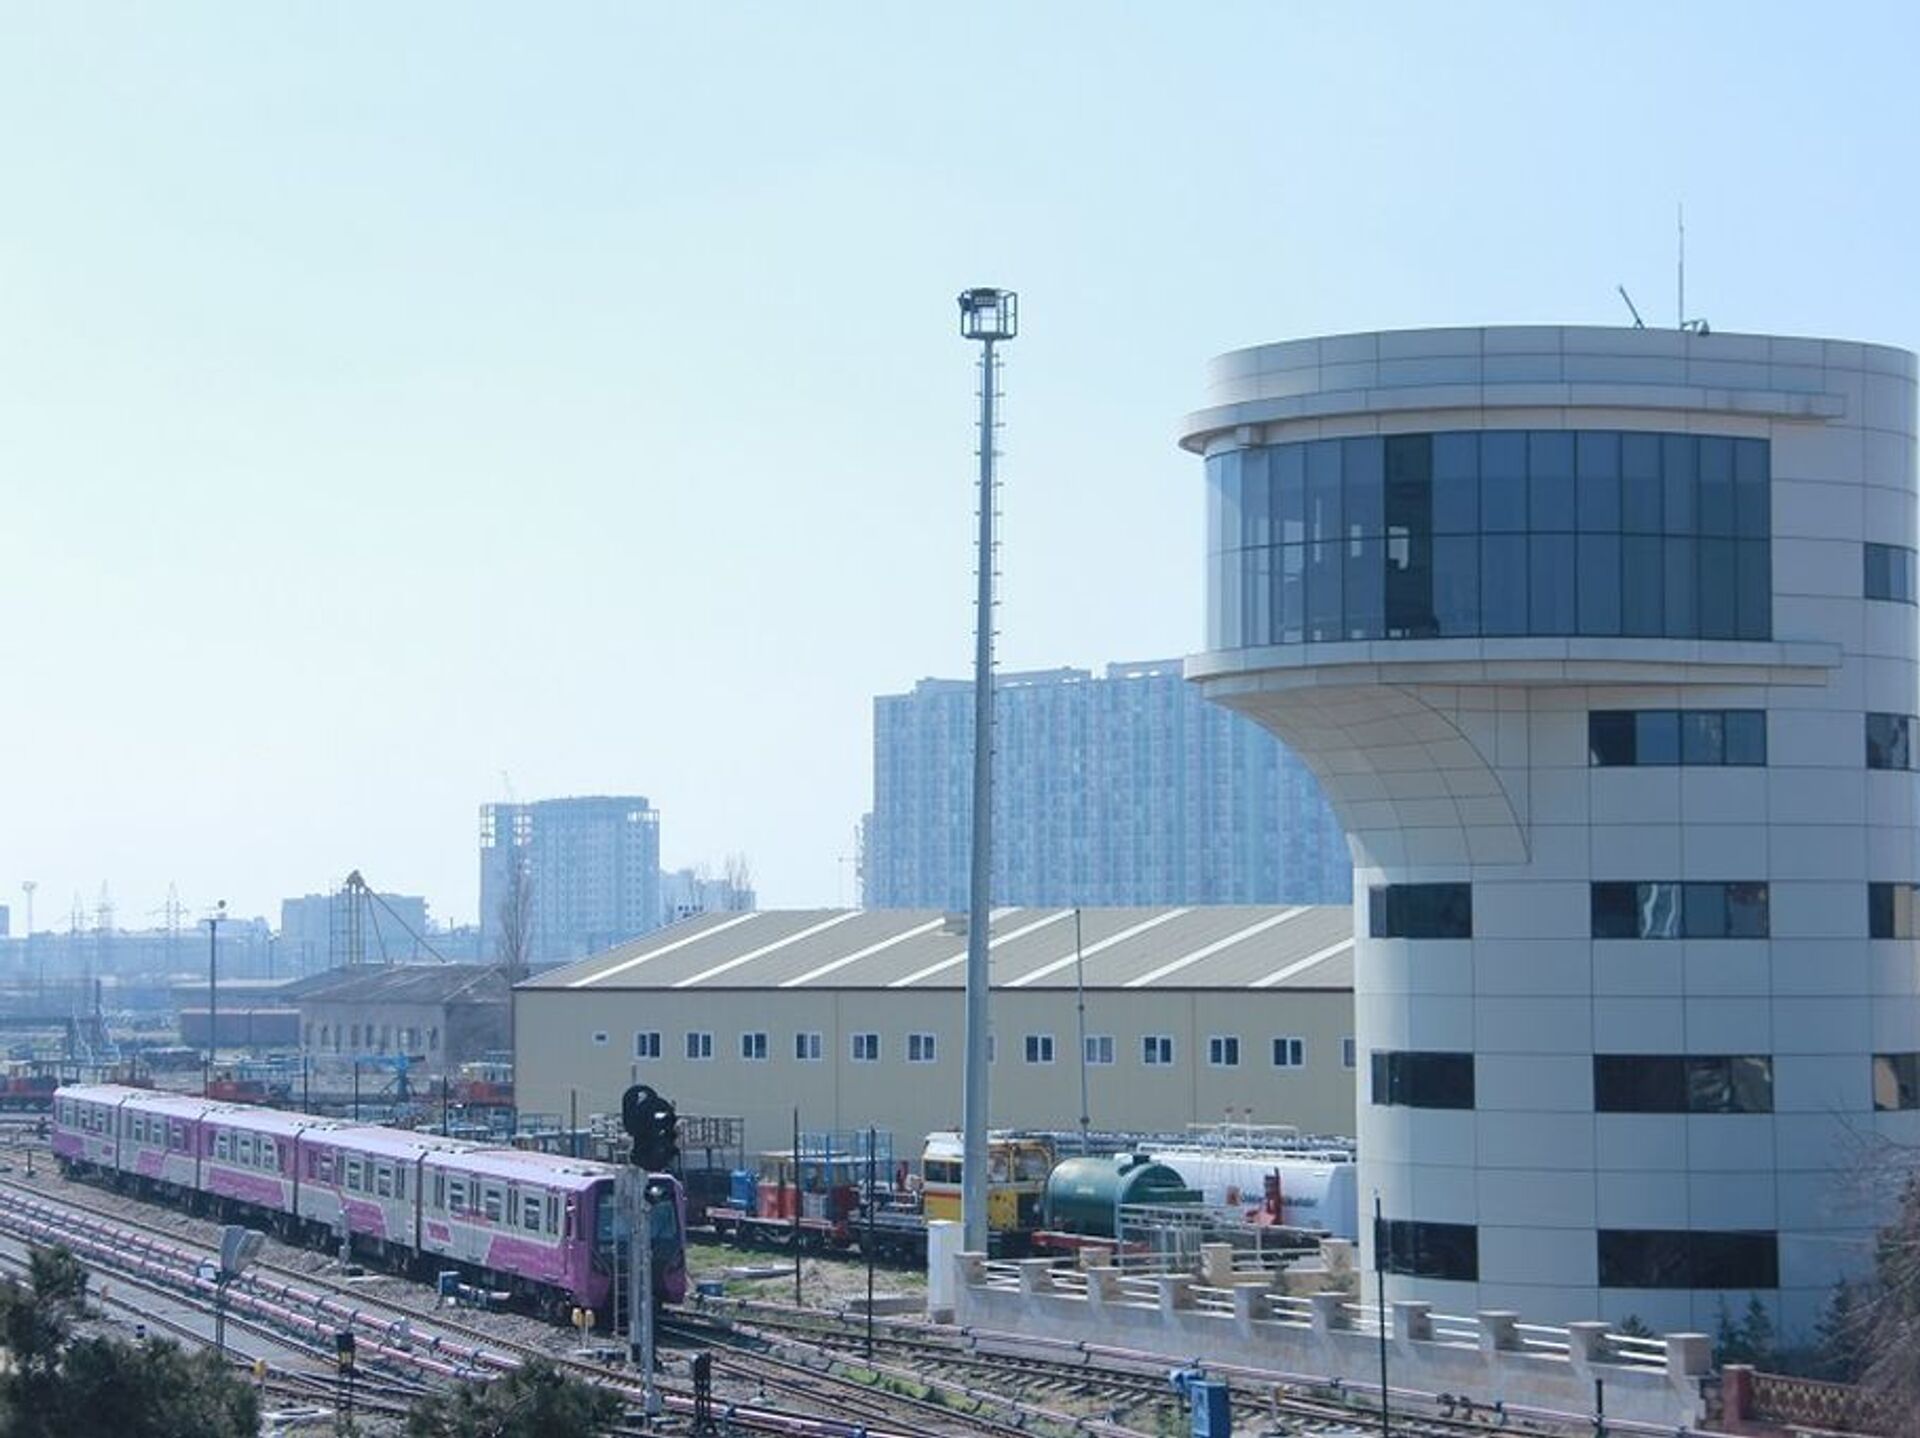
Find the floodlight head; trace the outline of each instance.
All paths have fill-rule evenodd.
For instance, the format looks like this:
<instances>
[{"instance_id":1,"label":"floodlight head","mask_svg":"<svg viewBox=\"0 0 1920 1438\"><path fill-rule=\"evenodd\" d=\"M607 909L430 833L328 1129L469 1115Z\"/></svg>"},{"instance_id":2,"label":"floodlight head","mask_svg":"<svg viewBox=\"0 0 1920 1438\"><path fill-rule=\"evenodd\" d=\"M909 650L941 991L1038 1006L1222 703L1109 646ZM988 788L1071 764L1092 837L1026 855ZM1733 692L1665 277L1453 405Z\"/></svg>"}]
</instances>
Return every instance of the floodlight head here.
<instances>
[{"instance_id":1,"label":"floodlight head","mask_svg":"<svg viewBox=\"0 0 1920 1438\"><path fill-rule=\"evenodd\" d=\"M965 338L990 342L1014 338L1017 332L1017 296L1014 291L985 287L977 287L961 292L958 298L961 316L961 333Z\"/></svg>"}]
</instances>

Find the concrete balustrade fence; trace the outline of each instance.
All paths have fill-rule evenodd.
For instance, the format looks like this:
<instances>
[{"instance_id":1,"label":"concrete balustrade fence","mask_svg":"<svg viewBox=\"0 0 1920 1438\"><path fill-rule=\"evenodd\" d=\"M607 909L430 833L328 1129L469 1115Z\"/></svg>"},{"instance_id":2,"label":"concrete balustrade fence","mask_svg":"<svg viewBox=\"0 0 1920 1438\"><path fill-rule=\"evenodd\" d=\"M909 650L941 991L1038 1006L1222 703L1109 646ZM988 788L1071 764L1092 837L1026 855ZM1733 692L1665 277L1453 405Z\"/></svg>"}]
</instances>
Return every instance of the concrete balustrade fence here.
<instances>
[{"instance_id":1,"label":"concrete balustrade fence","mask_svg":"<svg viewBox=\"0 0 1920 1438\"><path fill-rule=\"evenodd\" d=\"M1288 1295L1270 1270L1237 1271L1230 1245L1206 1245L1197 1272L1133 1273L1103 1264L1068 1270L1045 1258L996 1263L980 1253L959 1253L955 1260L955 1319L967 1327L1054 1341L1108 1345L1297 1384L1315 1381L1378 1394L1382 1326L1388 1351L1388 1382L1397 1403L1466 1398L1479 1408L1502 1404L1508 1413L1590 1418L1601 1403L1611 1427L1669 1434L1693 1427L1705 1418L1704 1382L1710 1377L1711 1342L1705 1334L1685 1333L1654 1339L1619 1333L1603 1322L1577 1322L1562 1327L1528 1323L1512 1311L1487 1310L1470 1317L1434 1313L1426 1301L1396 1300L1384 1313L1341 1292Z\"/></svg>"}]
</instances>

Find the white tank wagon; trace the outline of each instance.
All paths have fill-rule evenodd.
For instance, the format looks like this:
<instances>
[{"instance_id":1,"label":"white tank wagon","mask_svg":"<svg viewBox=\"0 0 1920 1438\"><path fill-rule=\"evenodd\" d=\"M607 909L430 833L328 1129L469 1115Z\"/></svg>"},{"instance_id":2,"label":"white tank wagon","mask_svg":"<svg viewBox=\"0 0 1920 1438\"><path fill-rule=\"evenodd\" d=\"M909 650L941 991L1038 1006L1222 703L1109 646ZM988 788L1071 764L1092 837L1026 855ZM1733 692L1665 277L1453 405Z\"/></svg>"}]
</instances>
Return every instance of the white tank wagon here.
<instances>
[{"instance_id":1,"label":"white tank wagon","mask_svg":"<svg viewBox=\"0 0 1920 1438\"><path fill-rule=\"evenodd\" d=\"M1151 1149L1152 1159L1177 1171L1191 1187L1201 1192L1206 1206L1278 1225L1321 1231L1345 1239L1358 1238L1358 1192L1356 1163L1348 1152L1306 1153L1277 1152L1272 1149L1168 1146Z\"/></svg>"}]
</instances>

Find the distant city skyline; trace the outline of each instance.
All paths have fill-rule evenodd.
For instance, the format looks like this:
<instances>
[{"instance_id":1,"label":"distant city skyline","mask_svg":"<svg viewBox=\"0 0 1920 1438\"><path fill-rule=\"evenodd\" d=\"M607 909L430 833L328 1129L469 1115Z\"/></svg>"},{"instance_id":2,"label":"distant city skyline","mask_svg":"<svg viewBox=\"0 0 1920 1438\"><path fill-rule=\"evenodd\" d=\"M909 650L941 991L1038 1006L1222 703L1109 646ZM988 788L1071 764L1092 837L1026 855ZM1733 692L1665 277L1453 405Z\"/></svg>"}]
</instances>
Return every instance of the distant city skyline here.
<instances>
[{"instance_id":1,"label":"distant city skyline","mask_svg":"<svg viewBox=\"0 0 1920 1438\"><path fill-rule=\"evenodd\" d=\"M1686 203L1688 310L1721 330L1920 342L1907 98L1920 9L1885 2L1817 27L1787 3L1302 7L1224 0L1203 8L989 3L967 7L125 7L9 6L0 25L0 129L12 141L0 216L0 474L0 901L44 931L109 880L123 923L155 922L171 881L195 919L217 900L254 915L356 869L459 920L479 917L474 808L522 794L645 793L671 821L667 870L747 853L765 907L835 903L868 789L871 696L967 669L972 629L974 350L958 336L954 294L980 283L1019 291L1022 334L1005 348L999 659L1008 672L1120 654L1192 655L1204 646L1200 478L1172 439L1206 357L1282 337L1501 319L1630 325L1620 283L1654 326L1675 324L1675 204Z\"/></svg>"}]
</instances>

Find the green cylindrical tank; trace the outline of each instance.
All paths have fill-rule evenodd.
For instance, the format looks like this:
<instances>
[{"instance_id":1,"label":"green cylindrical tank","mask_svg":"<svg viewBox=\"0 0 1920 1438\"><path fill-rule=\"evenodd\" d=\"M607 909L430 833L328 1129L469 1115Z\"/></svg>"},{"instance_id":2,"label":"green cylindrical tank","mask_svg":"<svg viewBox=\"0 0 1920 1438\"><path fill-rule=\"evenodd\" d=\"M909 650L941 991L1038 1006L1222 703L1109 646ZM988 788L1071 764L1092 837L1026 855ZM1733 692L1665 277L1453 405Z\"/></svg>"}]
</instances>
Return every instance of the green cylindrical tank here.
<instances>
[{"instance_id":1,"label":"green cylindrical tank","mask_svg":"<svg viewBox=\"0 0 1920 1438\"><path fill-rule=\"evenodd\" d=\"M1046 1186L1045 1217L1047 1229L1092 1237L1115 1238L1118 1210L1123 1205L1152 1204L1196 1204L1202 1199L1175 1170L1144 1155L1124 1154L1076 1157L1061 1160L1050 1172Z\"/></svg>"}]
</instances>

